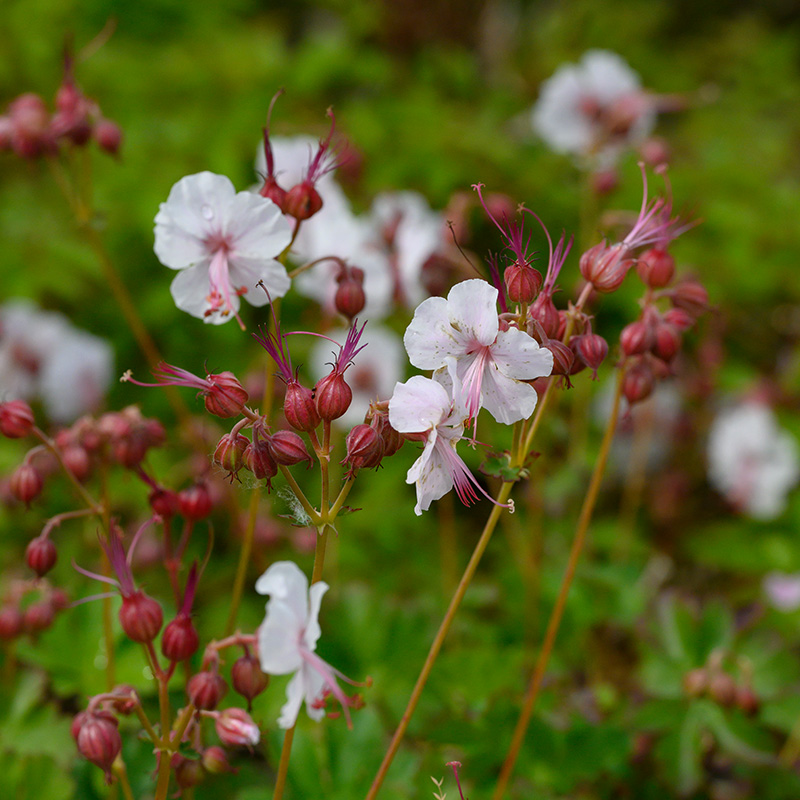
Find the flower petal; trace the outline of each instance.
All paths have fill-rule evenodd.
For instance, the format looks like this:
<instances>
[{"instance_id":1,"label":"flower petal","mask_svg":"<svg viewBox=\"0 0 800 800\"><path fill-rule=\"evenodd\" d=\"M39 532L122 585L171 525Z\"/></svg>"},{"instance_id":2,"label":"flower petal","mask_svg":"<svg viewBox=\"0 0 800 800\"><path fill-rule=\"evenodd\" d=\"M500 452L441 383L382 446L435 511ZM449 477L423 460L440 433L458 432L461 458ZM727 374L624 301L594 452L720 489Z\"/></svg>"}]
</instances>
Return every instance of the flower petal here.
<instances>
[{"instance_id":1,"label":"flower petal","mask_svg":"<svg viewBox=\"0 0 800 800\"><path fill-rule=\"evenodd\" d=\"M321 633L320 627L318 621L320 606L322 598L327 591L329 587L327 583L323 581L318 581L311 586L309 593L309 610L305 627L304 639L307 649L313 652L316 648L316 645Z\"/></svg>"},{"instance_id":2,"label":"flower petal","mask_svg":"<svg viewBox=\"0 0 800 800\"><path fill-rule=\"evenodd\" d=\"M553 366L553 355L550 350L540 347L536 341L525 333L515 328L510 328L498 333L496 342L491 348L493 360L500 372L511 378L522 380L532 380L536 378L550 376Z\"/></svg>"},{"instance_id":3,"label":"flower petal","mask_svg":"<svg viewBox=\"0 0 800 800\"><path fill-rule=\"evenodd\" d=\"M276 260L245 257L237 254L229 259L229 272L231 284L238 291L244 290L242 296L252 305L258 307L265 305L272 299L283 297L291 286L291 281L284 266ZM256 285L262 280L269 295Z\"/></svg>"},{"instance_id":4,"label":"flower petal","mask_svg":"<svg viewBox=\"0 0 800 800\"><path fill-rule=\"evenodd\" d=\"M321 702L324 696L325 682L322 676L307 664L303 665L303 680L307 714L313 721L320 721L325 715L325 709Z\"/></svg>"},{"instance_id":5,"label":"flower petal","mask_svg":"<svg viewBox=\"0 0 800 800\"><path fill-rule=\"evenodd\" d=\"M430 430L440 423L443 418L448 412L452 402L445 388L437 382L422 376L415 376L404 383L397 383L389 403L389 420L394 429L402 433L423 433Z\"/></svg>"},{"instance_id":6,"label":"flower petal","mask_svg":"<svg viewBox=\"0 0 800 800\"><path fill-rule=\"evenodd\" d=\"M304 625L308 615L308 582L306 576L294 562L286 561L274 562L256 582L255 587L257 593L264 595L269 595L274 599L286 602L294 611L296 618Z\"/></svg>"},{"instance_id":7,"label":"flower petal","mask_svg":"<svg viewBox=\"0 0 800 800\"><path fill-rule=\"evenodd\" d=\"M299 647L305 619L298 620L295 609L282 599L271 599L267 605L267 614L257 633L257 641L259 660L262 671L269 674L280 675L291 673L301 668L303 662Z\"/></svg>"},{"instance_id":8,"label":"flower petal","mask_svg":"<svg viewBox=\"0 0 800 800\"><path fill-rule=\"evenodd\" d=\"M277 205L270 200L250 192L240 192L229 202L226 213L227 218L225 233L234 251L233 256L240 255L256 259L271 259L279 255L290 244L292 233L292 226L283 215Z\"/></svg>"},{"instance_id":9,"label":"flower petal","mask_svg":"<svg viewBox=\"0 0 800 800\"><path fill-rule=\"evenodd\" d=\"M531 385L513 379L506 376L492 364L485 372L482 387L482 396L483 406L499 422L505 424L512 424L520 420L529 418L535 409L537 402L537 393Z\"/></svg>"},{"instance_id":10,"label":"flower petal","mask_svg":"<svg viewBox=\"0 0 800 800\"><path fill-rule=\"evenodd\" d=\"M209 294L209 261L203 261L178 273L171 283L170 291L177 307L195 317L218 323L226 320L212 320L204 315L209 305L207 298Z\"/></svg>"},{"instance_id":11,"label":"flower petal","mask_svg":"<svg viewBox=\"0 0 800 800\"><path fill-rule=\"evenodd\" d=\"M449 292L447 300L450 323L458 326L463 336L476 339L481 345L489 345L493 343L498 333L499 323L496 305L498 296L497 289L482 279L472 279L456 284Z\"/></svg>"},{"instance_id":12,"label":"flower petal","mask_svg":"<svg viewBox=\"0 0 800 800\"><path fill-rule=\"evenodd\" d=\"M283 706L278 721L278 725L283 729L290 729L295 725L301 704L306 694L305 669L300 669L289 682L286 687L287 701Z\"/></svg>"},{"instance_id":13,"label":"flower petal","mask_svg":"<svg viewBox=\"0 0 800 800\"><path fill-rule=\"evenodd\" d=\"M439 499L449 492L453 487L453 478L447 467L447 463L439 451L439 447L451 447L447 441L439 439L431 449L429 458L415 471L417 502L414 509L416 515L420 516L422 512L429 509L431 502ZM409 471L408 476L410 477L417 464L422 462L422 456Z\"/></svg>"},{"instance_id":14,"label":"flower petal","mask_svg":"<svg viewBox=\"0 0 800 800\"><path fill-rule=\"evenodd\" d=\"M420 369L437 369L443 365L446 358L450 356L458 357L466 351L466 341L463 335L451 325L448 301L440 297L432 297L422 302L415 311L413 319L406 329L403 340L411 364Z\"/></svg>"}]
</instances>

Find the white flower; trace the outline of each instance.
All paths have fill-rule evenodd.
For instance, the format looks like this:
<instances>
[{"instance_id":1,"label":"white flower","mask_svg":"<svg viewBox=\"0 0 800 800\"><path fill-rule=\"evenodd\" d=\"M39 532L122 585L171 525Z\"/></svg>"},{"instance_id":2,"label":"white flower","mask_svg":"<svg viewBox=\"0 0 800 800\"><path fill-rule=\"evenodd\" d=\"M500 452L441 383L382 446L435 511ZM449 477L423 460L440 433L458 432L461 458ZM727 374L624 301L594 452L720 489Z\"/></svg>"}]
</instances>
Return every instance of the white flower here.
<instances>
[{"instance_id":1,"label":"white flower","mask_svg":"<svg viewBox=\"0 0 800 800\"><path fill-rule=\"evenodd\" d=\"M397 381L403 376L404 354L399 337L389 329L370 325L365 336L366 346L359 353L358 358L348 370L347 381L353 393L352 403L344 415L333 422L349 428L363 422L371 401L389 399ZM314 346L310 354L310 371L315 379L320 379L330 373L330 364L336 357L332 344L321 338ZM340 329L326 333L329 337L337 341L345 341L347 330Z\"/></svg>"},{"instance_id":2,"label":"white flower","mask_svg":"<svg viewBox=\"0 0 800 800\"><path fill-rule=\"evenodd\" d=\"M712 425L708 443L709 481L734 505L757 519L770 519L779 515L785 509L787 492L797 483L800 476L800 466L796 441L789 433L779 427L773 413L765 404L754 401L746 401L719 414Z\"/></svg>"},{"instance_id":3,"label":"white flower","mask_svg":"<svg viewBox=\"0 0 800 800\"><path fill-rule=\"evenodd\" d=\"M414 434L424 442L423 452L408 471L406 482L416 484L417 502L414 509L417 516L429 508L432 501L440 499L454 487L460 500L467 505L477 500L476 490L491 501L495 502L482 488L456 451L456 445L462 437L467 414L454 359L449 359L439 381L416 375L404 383L398 383L389 402L389 420L392 427L400 433Z\"/></svg>"},{"instance_id":4,"label":"white flower","mask_svg":"<svg viewBox=\"0 0 800 800\"><path fill-rule=\"evenodd\" d=\"M800 609L800 573L791 574L779 572L771 572L763 579L763 589L771 603L777 610L788 613Z\"/></svg>"},{"instance_id":5,"label":"white flower","mask_svg":"<svg viewBox=\"0 0 800 800\"><path fill-rule=\"evenodd\" d=\"M525 333L515 328L500 330L496 306L498 291L484 280L474 279L456 284L445 299L440 297L428 298L417 308L413 319L405 332L404 343L412 364L420 369L441 370L449 357L456 360L458 377L463 385L469 419L474 418L483 405L498 422L509 424L530 417L536 405L537 396L533 386L523 382L552 374L553 355Z\"/></svg>"},{"instance_id":6,"label":"white flower","mask_svg":"<svg viewBox=\"0 0 800 800\"><path fill-rule=\"evenodd\" d=\"M622 150L629 145L639 143L651 133L655 122L655 107L641 87L638 75L616 54L601 50L589 50L578 65L566 64L559 68L542 86L539 98L532 111L532 123L535 131L557 152L596 158L595 167L610 168Z\"/></svg>"},{"instance_id":7,"label":"white flower","mask_svg":"<svg viewBox=\"0 0 800 800\"><path fill-rule=\"evenodd\" d=\"M318 581L309 588L307 578L295 563L286 561L273 563L257 581L255 586L257 593L270 595L266 616L257 633L258 654L261 668L265 673L275 675L294 674L287 686L287 701L282 708L278 724L285 729L292 728L296 722L301 704L305 699L307 714L318 722L325 714L323 702L328 691L342 704L349 726L350 720L348 707L351 703L338 685L335 677L345 677L314 653L321 633L318 621L321 599L329 587L325 582Z\"/></svg>"},{"instance_id":8,"label":"white flower","mask_svg":"<svg viewBox=\"0 0 800 800\"><path fill-rule=\"evenodd\" d=\"M155 220L155 252L162 264L179 272L170 287L177 307L212 324L221 324L233 315L239 320L240 295L253 305L260 306L268 303L268 296L256 284L262 280L272 298L281 297L288 291L290 280L284 267L275 259L288 245L291 239L291 226L273 202L251 192L237 192L228 178L208 172L184 177L173 186L166 202L161 204Z\"/></svg>"}]
</instances>

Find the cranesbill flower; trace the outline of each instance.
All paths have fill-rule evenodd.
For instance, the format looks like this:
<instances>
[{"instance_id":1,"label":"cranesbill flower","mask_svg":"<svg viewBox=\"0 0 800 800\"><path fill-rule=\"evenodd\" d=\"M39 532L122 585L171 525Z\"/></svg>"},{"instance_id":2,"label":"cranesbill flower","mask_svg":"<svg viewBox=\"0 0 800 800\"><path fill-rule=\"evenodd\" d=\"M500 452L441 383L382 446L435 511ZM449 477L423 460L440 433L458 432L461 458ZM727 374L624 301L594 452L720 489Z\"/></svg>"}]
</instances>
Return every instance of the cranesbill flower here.
<instances>
[{"instance_id":1,"label":"cranesbill flower","mask_svg":"<svg viewBox=\"0 0 800 800\"><path fill-rule=\"evenodd\" d=\"M473 419L483 405L498 422L510 424L529 417L536 407L537 395L532 386L522 382L550 375L553 367L553 355L525 333L515 328L500 330L497 308L498 290L479 278L455 284L446 298L437 297L426 299L416 310L414 316L404 335L404 343L412 364L420 369L441 370L449 357L455 359L458 377L463 386L468 419Z\"/></svg>"},{"instance_id":2,"label":"cranesbill flower","mask_svg":"<svg viewBox=\"0 0 800 800\"><path fill-rule=\"evenodd\" d=\"M467 413L454 359L449 359L445 369L440 376L442 382L416 375L404 383L397 383L389 403L389 422L396 431L418 438L424 442L423 452L408 471L406 482L416 484L417 503L414 510L417 515L429 509L431 502L439 499L454 488L462 503L469 505L478 499L477 492L494 502L477 481L456 451L456 445L462 437Z\"/></svg>"},{"instance_id":3,"label":"cranesbill flower","mask_svg":"<svg viewBox=\"0 0 800 800\"><path fill-rule=\"evenodd\" d=\"M321 632L318 621L321 599L329 587L325 582L318 581L309 588L305 574L292 562L284 561L272 564L254 585L258 593L270 595L266 616L257 633L258 652L261 669L266 673L276 675L295 673L287 686L287 701L282 708L278 723L281 728L288 729L295 725L301 704L305 699L307 714L317 722L325 715L323 704L326 694L331 693L341 704L350 727L349 707L352 703L339 686L336 678L348 679L316 655L315 651Z\"/></svg>"},{"instance_id":4,"label":"cranesbill flower","mask_svg":"<svg viewBox=\"0 0 800 800\"><path fill-rule=\"evenodd\" d=\"M789 433L779 427L772 411L762 402L748 401L722 412L714 421L709 435L708 450L709 481L735 506L755 518L770 519L778 516L785 509L787 492L797 484L800 474L800 463L796 441Z\"/></svg>"},{"instance_id":5,"label":"cranesbill flower","mask_svg":"<svg viewBox=\"0 0 800 800\"><path fill-rule=\"evenodd\" d=\"M241 295L253 305L262 306L268 302L267 293L256 289L256 284L262 280L272 298L283 296L289 290L290 280L284 266L275 259L290 243L292 227L272 201L250 192L237 193L228 178L208 172L183 177L173 186L166 202L161 204L155 220L155 253L165 266L180 271L171 284L171 292L178 308L209 323L222 324L233 315L244 328L238 313Z\"/></svg>"}]
</instances>

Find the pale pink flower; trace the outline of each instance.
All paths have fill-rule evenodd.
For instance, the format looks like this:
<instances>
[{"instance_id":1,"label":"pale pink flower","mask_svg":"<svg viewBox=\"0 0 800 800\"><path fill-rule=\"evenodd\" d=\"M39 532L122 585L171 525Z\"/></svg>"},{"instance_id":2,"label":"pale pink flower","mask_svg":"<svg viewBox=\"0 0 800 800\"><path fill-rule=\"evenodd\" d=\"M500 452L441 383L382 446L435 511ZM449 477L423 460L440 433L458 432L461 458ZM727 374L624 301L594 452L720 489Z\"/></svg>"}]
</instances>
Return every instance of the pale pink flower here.
<instances>
[{"instance_id":1,"label":"pale pink flower","mask_svg":"<svg viewBox=\"0 0 800 800\"><path fill-rule=\"evenodd\" d=\"M348 679L316 655L315 651L321 632L318 621L321 599L329 587L325 582L318 581L309 588L305 574L292 562L284 561L272 564L258 580L255 587L258 593L270 595L266 616L257 633L258 652L261 668L265 673L275 675L294 674L287 686L287 701L281 709L278 725L285 729L293 728L304 699L308 715L317 722L325 715L323 704L326 694L331 693L341 704L350 726L349 706L352 702L339 687L336 678Z\"/></svg>"},{"instance_id":2,"label":"pale pink flower","mask_svg":"<svg viewBox=\"0 0 800 800\"><path fill-rule=\"evenodd\" d=\"M642 88L639 77L617 54L602 50L590 50L583 57L580 64L564 64L542 85L539 98L532 111L532 123L535 131L556 152L571 154L589 161L594 168L611 168L625 148L643 142L653 129L656 116L656 104Z\"/></svg>"},{"instance_id":3,"label":"pale pink flower","mask_svg":"<svg viewBox=\"0 0 800 800\"><path fill-rule=\"evenodd\" d=\"M467 505L477 500L477 492L494 502L485 492L456 451L456 445L463 435L467 413L454 359L449 359L439 381L416 375L404 383L398 383L389 402L389 418L391 426L400 433L415 435L424 443L423 452L408 471L406 482L416 484L417 502L414 509L417 516L429 508L432 501L438 500L454 488L460 500Z\"/></svg>"},{"instance_id":4,"label":"pale pink flower","mask_svg":"<svg viewBox=\"0 0 800 800\"><path fill-rule=\"evenodd\" d=\"M747 401L721 412L714 421L709 434L708 447L709 480L735 507L758 519L769 519L779 516L786 507L786 495L800 480L800 462L797 444L793 436L779 426L774 414L766 404L755 401Z\"/></svg>"},{"instance_id":5,"label":"pale pink flower","mask_svg":"<svg viewBox=\"0 0 800 800\"><path fill-rule=\"evenodd\" d=\"M800 609L800 573L771 572L763 579L763 589L773 607L780 611L788 613Z\"/></svg>"},{"instance_id":6,"label":"pale pink flower","mask_svg":"<svg viewBox=\"0 0 800 800\"><path fill-rule=\"evenodd\" d=\"M224 745L231 747L236 746L252 747L260 742L260 729L247 712L237 707L232 707L219 712L215 712L215 727L217 734Z\"/></svg>"},{"instance_id":7,"label":"pale pink flower","mask_svg":"<svg viewBox=\"0 0 800 800\"><path fill-rule=\"evenodd\" d=\"M404 343L412 364L420 369L441 370L449 357L456 361L458 379L463 386L468 419L473 419L483 405L499 423L511 424L530 417L536 407L537 395L532 386L524 382L552 374L553 355L524 332L512 327L501 331L496 307L498 290L481 279L471 279L455 285L446 298L436 297L427 299L417 308L413 319L405 332Z\"/></svg>"},{"instance_id":8,"label":"pale pink flower","mask_svg":"<svg viewBox=\"0 0 800 800\"><path fill-rule=\"evenodd\" d=\"M171 284L171 294L179 308L207 322L220 325L234 315L242 326L238 313L241 295L256 307L268 303L268 294L255 286L262 280L272 299L285 295L289 288L290 280L284 266L276 260L291 240L292 227L272 201L251 192L237 192L228 178L208 172L184 177L173 186L166 202L162 203L155 220L155 253L165 266L180 271Z\"/></svg>"}]
</instances>

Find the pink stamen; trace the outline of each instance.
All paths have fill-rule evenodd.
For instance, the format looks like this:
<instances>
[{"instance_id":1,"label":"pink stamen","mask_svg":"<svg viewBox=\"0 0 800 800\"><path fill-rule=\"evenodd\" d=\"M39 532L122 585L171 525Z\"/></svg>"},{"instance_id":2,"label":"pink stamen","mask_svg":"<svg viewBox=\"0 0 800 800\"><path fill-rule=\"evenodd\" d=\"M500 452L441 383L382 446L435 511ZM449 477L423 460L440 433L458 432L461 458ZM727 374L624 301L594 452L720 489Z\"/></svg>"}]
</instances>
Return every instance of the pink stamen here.
<instances>
[{"instance_id":1,"label":"pink stamen","mask_svg":"<svg viewBox=\"0 0 800 800\"><path fill-rule=\"evenodd\" d=\"M479 499L476 491L495 505L509 509L513 514L514 508L514 503L512 499L506 504L499 503L486 492L477 480L449 442L440 437L435 442L434 447L452 478L455 490L459 499L463 504L468 506L475 502Z\"/></svg>"},{"instance_id":2,"label":"pink stamen","mask_svg":"<svg viewBox=\"0 0 800 800\"><path fill-rule=\"evenodd\" d=\"M466 405L469 421L473 420L477 415L481 406L481 395L482 379L486 368L492 361L491 348L477 343L466 352L475 357L465 373L462 382L466 397Z\"/></svg>"},{"instance_id":3,"label":"pink stamen","mask_svg":"<svg viewBox=\"0 0 800 800\"><path fill-rule=\"evenodd\" d=\"M300 655L307 664L316 672L320 675L329 691L338 701L341 705L345 715L348 727L352 730L352 722L349 710L351 704L351 700L342 690L339 686L336 680L336 676L340 677L351 682L317 655L309 650L301 644L299 648Z\"/></svg>"},{"instance_id":4,"label":"pink stamen","mask_svg":"<svg viewBox=\"0 0 800 800\"><path fill-rule=\"evenodd\" d=\"M211 312L217 312L223 315L233 313L242 330L246 328L239 315L235 310L231 298L231 289L227 246L222 242L213 255L209 269L209 281L210 293L208 299L212 307Z\"/></svg>"}]
</instances>

